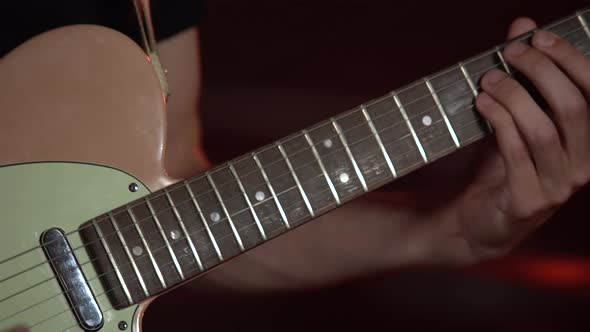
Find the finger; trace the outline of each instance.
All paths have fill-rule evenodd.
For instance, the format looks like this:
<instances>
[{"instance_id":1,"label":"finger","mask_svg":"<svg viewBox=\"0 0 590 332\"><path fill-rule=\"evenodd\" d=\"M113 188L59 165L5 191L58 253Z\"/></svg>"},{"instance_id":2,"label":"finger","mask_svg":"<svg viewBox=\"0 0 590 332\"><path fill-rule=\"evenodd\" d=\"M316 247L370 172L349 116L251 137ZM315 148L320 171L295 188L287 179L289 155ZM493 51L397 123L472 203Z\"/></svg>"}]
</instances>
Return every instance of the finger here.
<instances>
[{"instance_id":1,"label":"finger","mask_svg":"<svg viewBox=\"0 0 590 332\"><path fill-rule=\"evenodd\" d=\"M563 96L564 107L555 109L557 121L563 126L562 130L565 134L566 139L564 143L573 169L572 177L576 186L581 186L590 179L590 145L590 117L587 99L590 95L590 61L572 45L564 39L560 38L549 32L541 31L533 36L533 45L556 63L581 90L576 98Z\"/></svg>"},{"instance_id":2,"label":"finger","mask_svg":"<svg viewBox=\"0 0 590 332\"><path fill-rule=\"evenodd\" d=\"M549 32L544 31L540 31L534 35L532 42L534 46L539 50L548 56L565 71L570 78L580 87L588 97L590 94L590 60L583 54L567 41Z\"/></svg>"},{"instance_id":3,"label":"finger","mask_svg":"<svg viewBox=\"0 0 590 332\"><path fill-rule=\"evenodd\" d=\"M505 48L505 58L510 64L530 79L533 84L543 96L553 111L557 126L559 127L565 148L569 155L582 152L577 146L582 145L586 148L587 130L587 109L586 100L578 88L554 62L537 49L520 43L514 43ZM590 66L586 69L590 70Z\"/></svg>"},{"instance_id":4,"label":"finger","mask_svg":"<svg viewBox=\"0 0 590 332\"><path fill-rule=\"evenodd\" d=\"M499 70L493 70L485 74L482 80L482 88L486 92L509 112L531 153L540 179L546 192L551 194L551 200L559 201L565 193L564 183L561 178L565 176L565 155L561 145L557 129L549 118L542 111L525 89L515 80Z\"/></svg>"},{"instance_id":5,"label":"finger","mask_svg":"<svg viewBox=\"0 0 590 332\"><path fill-rule=\"evenodd\" d=\"M486 118L494 129L498 147L504 163L509 189L513 197L509 198L513 201L514 205L524 209L529 209L528 205L534 197L538 195L540 187L539 178L532 159L525 143L519 132L515 123L512 117L506 108L494 100L487 93L483 92L477 97L476 104L477 108L482 115ZM503 211L507 213L510 202L506 201L501 203Z\"/></svg>"},{"instance_id":6,"label":"finger","mask_svg":"<svg viewBox=\"0 0 590 332\"><path fill-rule=\"evenodd\" d=\"M512 39L518 36L537 28L537 24L531 19L526 17L521 17L513 21L509 29L507 37L508 39Z\"/></svg>"}]
</instances>

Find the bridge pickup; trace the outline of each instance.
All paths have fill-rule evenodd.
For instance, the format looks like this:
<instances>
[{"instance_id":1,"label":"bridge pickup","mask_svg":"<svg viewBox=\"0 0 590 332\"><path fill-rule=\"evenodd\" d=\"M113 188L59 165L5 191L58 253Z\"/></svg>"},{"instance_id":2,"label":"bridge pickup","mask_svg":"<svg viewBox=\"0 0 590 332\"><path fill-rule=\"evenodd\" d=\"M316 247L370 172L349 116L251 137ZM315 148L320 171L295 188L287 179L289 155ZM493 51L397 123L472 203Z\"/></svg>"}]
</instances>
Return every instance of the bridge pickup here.
<instances>
[{"instance_id":1,"label":"bridge pickup","mask_svg":"<svg viewBox=\"0 0 590 332\"><path fill-rule=\"evenodd\" d=\"M41 237L41 243L63 290L69 302L71 308L74 312L80 326L87 331L95 331L101 328L103 323L103 315L99 306L88 284L81 268L63 231L58 228L51 228L43 233Z\"/></svg>"}]
</instances>

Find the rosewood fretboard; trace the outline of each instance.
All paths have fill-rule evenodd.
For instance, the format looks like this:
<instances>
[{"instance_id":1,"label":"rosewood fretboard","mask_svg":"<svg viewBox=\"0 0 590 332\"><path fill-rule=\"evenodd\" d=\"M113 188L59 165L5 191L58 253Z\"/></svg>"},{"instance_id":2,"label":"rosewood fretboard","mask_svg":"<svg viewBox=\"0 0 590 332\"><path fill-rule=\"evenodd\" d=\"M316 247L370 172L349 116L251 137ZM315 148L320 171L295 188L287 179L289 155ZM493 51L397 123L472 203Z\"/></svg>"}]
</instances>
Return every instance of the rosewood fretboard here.
<instances>
[{"instance_id":1,"label":"rosewood fretboard","mask_svg":"<svg viewBox=\"0 0 590 332\"><path fill-rule=\"evenodd\" d=\"M219 264L224 261L383 185L477 140L489 133L489 128L474 109L474 98L478 93L480 77L489 69L498 68L510 74L514 72L501 56L503 45L447 69L241 157L237 158L202 175L179 183L96 218L81 228L97 267L104 273L103 281L109 291L114 307L125 307L143 300ZM590 10L586 10L544 27L568 40L584 53L590 52L590 30L586 23L590 18ZM529 42L531 34L518 38Z\"/></svg>"}]
</instances>

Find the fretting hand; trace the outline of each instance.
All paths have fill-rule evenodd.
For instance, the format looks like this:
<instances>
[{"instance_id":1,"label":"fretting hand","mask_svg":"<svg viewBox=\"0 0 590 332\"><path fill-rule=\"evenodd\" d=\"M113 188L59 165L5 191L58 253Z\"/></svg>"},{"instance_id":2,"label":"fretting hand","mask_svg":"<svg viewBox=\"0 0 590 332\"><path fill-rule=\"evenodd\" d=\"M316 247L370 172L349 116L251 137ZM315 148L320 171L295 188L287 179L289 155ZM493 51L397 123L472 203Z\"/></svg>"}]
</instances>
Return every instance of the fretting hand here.
<instances>
[{"instance_id":1,"label":"fretting hand","mask_svg":"<svg viewBox=\"0 0 590 332\"><path fill-rule=\"evenodd\" d=\"M590 180L590 119L587 99L590 95L590 61L566 41L548 32L535 33L531 46L516 42L509 45L504 52L505 60L530 80L546 100L552 114L551 118L543 112L528 93L518 82L499 70L491 70L481 80L482 92L476 100L477 109L490 123L495 131L498 153L480 172L478 178L458 201L454 211L456 218L447 218L448 242L443 241L439 244L453 249L451 256L462 261L475 261L504 254L528 234L545 221L578 189ZM535 23L528 19L518 19L512 25L509 34L511 38L536 28Z\"/></svg>"}]
</instances>

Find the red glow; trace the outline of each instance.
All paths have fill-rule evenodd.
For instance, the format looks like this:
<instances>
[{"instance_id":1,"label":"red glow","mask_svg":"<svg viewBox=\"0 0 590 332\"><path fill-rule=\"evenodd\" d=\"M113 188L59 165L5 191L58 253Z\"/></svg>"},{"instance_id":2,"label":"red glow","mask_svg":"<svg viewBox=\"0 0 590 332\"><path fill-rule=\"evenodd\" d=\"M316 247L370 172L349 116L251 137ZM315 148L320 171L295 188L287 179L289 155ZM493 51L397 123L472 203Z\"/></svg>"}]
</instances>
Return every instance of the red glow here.
<instances>
[{"instance_id":1,"label":"red glow","mask_svg":"<svg viewBox=\"0 0 590 332\"><path fill-rule=\"evenodd\" d=\"M528 276L531 280L535 280L540 283L559 286L581 286L590 284L590 262L582 259L568 258L547 258L539 260L529 260L522 263L522 272L524 276Z\"/></svg>"},{"instance_id":2,"label":"red glow","mask_svg":"<svg viewBox=\"0 0 590 332\"><path fill-rule=\"evenodd\" d=\"M151 62L151 58L150 57L146 55L146 58L148 62Z\"/></svg>"},{"instance_id":3,"label":"red glow","mask_svg":"<svg viewBox=\"0 0 590 332\"><path fill-rule=\"evenodd\" d=\"M567 288L590 288L590 260L582 258L552 256L548 257L526 256L520 256L518 257L505 259L491 263L483 264L479 266L478 270L485 273L499 276L504 278L522 281L529 283L548 287Z\"/></svg>"}]
</instances>

